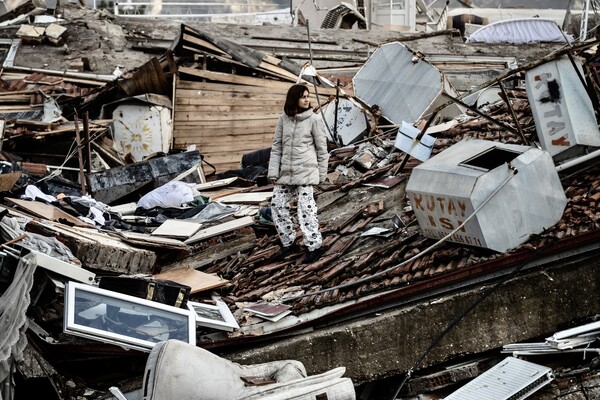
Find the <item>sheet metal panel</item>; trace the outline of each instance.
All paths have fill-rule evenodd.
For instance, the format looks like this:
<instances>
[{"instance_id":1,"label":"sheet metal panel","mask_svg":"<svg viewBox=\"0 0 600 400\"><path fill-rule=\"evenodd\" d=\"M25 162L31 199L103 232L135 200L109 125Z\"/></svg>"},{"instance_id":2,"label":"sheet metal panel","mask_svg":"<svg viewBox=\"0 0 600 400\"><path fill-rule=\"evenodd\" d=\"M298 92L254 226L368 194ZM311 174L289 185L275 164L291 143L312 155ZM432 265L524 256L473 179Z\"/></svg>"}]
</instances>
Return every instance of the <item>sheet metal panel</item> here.
<instances>
[{"instance_id":1,"label":"sheet metal panel","mask_svg":"<svg viewBox=\"0 0 600 400\"><path fill-rule=\"evenodd\" d=\"M600 146L600 133L596 121L592 103L569 58L561 58L544 64L526 72L526 88L541 146L546 150L557 160L562 159L573 153L567 151L577 146ZM576 60L579 69L581 70L581 64Z\"/></svg>"},{"instance_id":2,"label":"sheet metal panel","mask_svg":"<svg viewBox=\"0 0 600 400\"><path fill-rule=\"evenodd\" d=\"M356 140L361 139L363 134L368 132L369 127L367 119L362 109L348 99L340 98L337 107L337 124L335 123L336 119L336 105L335 101L331 102L327 107L324 113L326 122L330 129L326 131L329 140L334 141L329 134L334 132L334 125L337 125L337 135L339 136L342 145L347 145Z\"/></svg>"},{"instance_id":3,"label":"sheet metal panel","mask_svg":"<svg viewBox=\"0 0 600 400\"><path fill-rule=\"evenodd\" d=\"M443 81L443 76L440 71L428 62L420 58L399 42L394 42L380 46L356 74L353 79L355 96L371 106L376 104L381 107L382 113L385 117L398 124L404 121L412 123L418 120L442 92L444 88Z\"/></svg>"},{"instance_id":4,"label":"sheet metal panel","mask_svg":"<svg viewBox=\"0 0 600 400\"><path fill-rule=\"evenodd\" d=\"M515 400L524 399L550 382L554 379L552 369L547 367L512 357L508 357L481 375L448 396L443 400L479 400L483 399L506 400Z\"/></svg>"},{"instance_id":5,"label":"sheet metal panel","mask_svg":"<svg viewBox=\"0 0 600 400\"><path fill-rule=\"evenodd\" d=\"M485 140L463 140L414 168L406 188L407 194L423 234L429 238L440 239L458 228L505 180L510 179L463 228L447 239L452 242L487 248L501 252L507 251L526 241L531 234L539 233L558 222L562 216L567 200L551 157L547 152L526 146L510 145ZM484 164L489 162L490 169L470 165L466 162L476 156L480 157ZM502 159L495 160L497 153L514 155L509 164ZM515 176L511 168L519 170Z\"/></svg>"}]
</instances>

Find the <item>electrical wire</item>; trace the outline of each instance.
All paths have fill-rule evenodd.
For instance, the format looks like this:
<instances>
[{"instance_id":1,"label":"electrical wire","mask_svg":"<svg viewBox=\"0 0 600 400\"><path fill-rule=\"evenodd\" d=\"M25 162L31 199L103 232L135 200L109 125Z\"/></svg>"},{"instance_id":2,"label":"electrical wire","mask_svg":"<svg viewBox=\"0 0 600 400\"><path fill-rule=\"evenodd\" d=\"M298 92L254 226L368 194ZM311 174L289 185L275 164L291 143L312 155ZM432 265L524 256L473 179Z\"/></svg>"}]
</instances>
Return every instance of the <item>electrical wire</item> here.
<instances>
[{"instance_id":1,"label":"electrical wire","mask_svg":"<svg viewBox=\"0 0 600 400\"><path fill-rule=\"evenodd\" d=\"M464 227L471 219L475 217L480 210L519 172L508 163L508 169L512 172L472 213L455 229L421 252L400 263L369 276L354 281L320 290L282 299L281 301L284 302L321 294L335 290L342 289L368 282L399 268L419 258L428 253L449 239L453 235Z\"/></svg>"},{"instance_id":2,"label":"electrical wire","mask_svg":"<svg viewBox=\"0 0 600 400\"><path fill-rule=\"evenodd\" d=\"M545 248L551 244L549 242L545 245L540 247L512 271L491 287L480 296L468 307L451 322L431 343L427 348L417 359L409 369L394 394L391 400L396 400L399 393L414 371L439 342L455 327L474 309L499 287L509 280L516 276L530 260L534 258Z\"/></svg>"}]
</instances>

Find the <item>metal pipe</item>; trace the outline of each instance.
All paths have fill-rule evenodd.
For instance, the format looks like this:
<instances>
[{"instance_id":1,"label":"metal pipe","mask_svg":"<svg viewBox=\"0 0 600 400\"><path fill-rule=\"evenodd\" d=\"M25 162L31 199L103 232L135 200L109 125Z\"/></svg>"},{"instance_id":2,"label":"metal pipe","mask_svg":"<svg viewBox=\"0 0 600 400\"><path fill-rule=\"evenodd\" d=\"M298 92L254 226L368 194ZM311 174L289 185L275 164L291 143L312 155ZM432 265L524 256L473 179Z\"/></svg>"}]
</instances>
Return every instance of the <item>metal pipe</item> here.
<instances>
[{"instance_id":1,"label":"metal pipe","mask_svg":"<svg viewBox=\"0 0 600 400\"><path fill-rule=\"evenodd\" d=\"M509 99L508 94L502 80L500 81L499 82L499 86L504 96L504 100L506 103L509 109L519 134L525 144L529 145L529 143L524 134L521 127L515 112Z\"/></svg>"},{"instance_id":2,"label":"metal pipe","mask_svg":"<svg viewBox=\"0 0 600 400\"><path fill-rule=\"evenodd\" d=\"M594 151L586 155L579 157L576 159L569 161L568 161L557 166L556 167L557 172L559 172L577 165L600 156L600 149L595 151Z\"/></svg>"},{"instance_id":3,"label":"metal pipe","mask_svg":"<svg viewBox=\"0 0 600 400\"><path fill-rule=\"evenodd\" d=\"M317 77L315 75L313 85L318 106L323 122L334 142L338 145L337 141L327 123L324 114L323 110L321 106L318 90L316 82ZM309 23L309 19L306 20L307 36L310 59L310 65L313 66L313 59L311 43ZM302 76L299 77L302 78Z\"/></svg>"},{"instance_id":4,"label":"metal pipe","mask_svg":"<svg viewBox=\"0 0 600 400\"><path fill-rule=\"evenodd\" d=\"M498 120L487 115L483 113L476 108L469 105L465 103L458 98L452 96L444 92L443 91L442 95L470 110L478 115L483 118L497 125L502 128L511 132L511 133L518 134L517 130L503 123ZM439 109L434 110L438 111Z\"/></svg>"}]
</instances>

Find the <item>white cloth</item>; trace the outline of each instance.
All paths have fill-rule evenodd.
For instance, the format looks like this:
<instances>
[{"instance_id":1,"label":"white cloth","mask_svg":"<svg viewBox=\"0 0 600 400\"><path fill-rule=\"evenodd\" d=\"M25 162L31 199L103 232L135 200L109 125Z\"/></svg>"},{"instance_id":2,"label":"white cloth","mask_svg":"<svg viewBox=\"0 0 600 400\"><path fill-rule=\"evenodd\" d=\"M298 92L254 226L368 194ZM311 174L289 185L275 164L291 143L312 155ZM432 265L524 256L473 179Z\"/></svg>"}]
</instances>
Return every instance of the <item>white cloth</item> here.
<instances>
[{"instance_id":1,"label":"white cloth","mask_svg":"<svg viewBox=\"0 0 600 400\"><path fill-rule=\"evenodd\" d=\"M37 187L33 185L28 185L25 190L25 194L21 197L34 200L38 198L45 200L49 202L53 202L57 200L54 196L48 195L44 193Z\"/></svg>"},{"instance_id":2,"label":"white cloth","mask_svg":"<svg viewBox=\"0 0 600 400\"><path fill-rule=\"evenodd\" d=\"M172 181L174 182L169 182L153 190L145 195L138 201L137 206L146 209L151 209L155 207L167 208L174 207L179 207L186 203L193 201L194 197L193 192L193 188L196 184L190 184L178 181Z\"/></svg>"}]
</instances>

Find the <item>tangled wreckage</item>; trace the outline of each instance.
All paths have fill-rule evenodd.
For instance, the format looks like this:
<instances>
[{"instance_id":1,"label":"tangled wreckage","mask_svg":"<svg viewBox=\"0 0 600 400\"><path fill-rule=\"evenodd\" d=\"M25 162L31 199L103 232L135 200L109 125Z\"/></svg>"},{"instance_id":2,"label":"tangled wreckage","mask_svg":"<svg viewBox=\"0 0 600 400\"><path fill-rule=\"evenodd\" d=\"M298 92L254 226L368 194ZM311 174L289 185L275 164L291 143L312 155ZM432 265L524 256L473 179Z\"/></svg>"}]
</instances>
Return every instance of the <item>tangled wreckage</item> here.
<instances>
[{"instance_id":1,"label":"tangled wreckage","mask_svg":"<svg viewBox=\"0 0 600 400\"><path fill-rule=\"evenodd\" d=\"M537 43L533 46L465 43L455 30L427 34L379 32L365 39L348 30L334 40L331 29L304 34L301 28L196 26L124 19L66 4L55 22L24 24L21 18L6 24L0 94L2 125L0 310L4 333L0 338L0 398L97 399L297 399L483 398L482 386L500 398L555 398L568 392L599 396L598 350L600 195L597 41ZM273 131L288 87L299 80L307 83L328 127L329 171L327 182L315 189L326 252L314 263L304 264L302 246L283 254L269 214L271 187L265 177ZM297 44L293 55L280 44L287 40ZM303 51L302 39L315 47Z\"/></svg>"}]
</instances>

